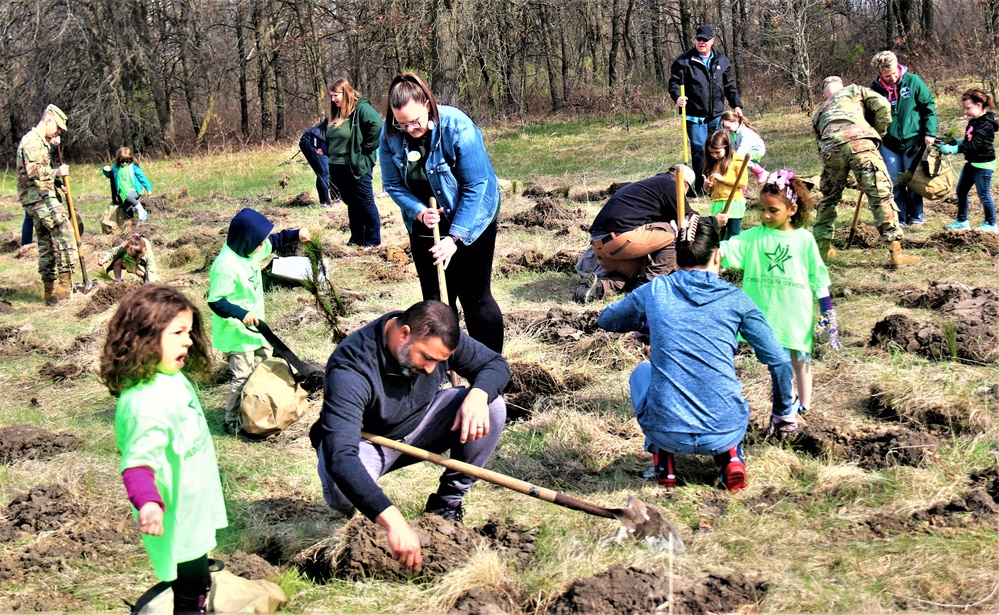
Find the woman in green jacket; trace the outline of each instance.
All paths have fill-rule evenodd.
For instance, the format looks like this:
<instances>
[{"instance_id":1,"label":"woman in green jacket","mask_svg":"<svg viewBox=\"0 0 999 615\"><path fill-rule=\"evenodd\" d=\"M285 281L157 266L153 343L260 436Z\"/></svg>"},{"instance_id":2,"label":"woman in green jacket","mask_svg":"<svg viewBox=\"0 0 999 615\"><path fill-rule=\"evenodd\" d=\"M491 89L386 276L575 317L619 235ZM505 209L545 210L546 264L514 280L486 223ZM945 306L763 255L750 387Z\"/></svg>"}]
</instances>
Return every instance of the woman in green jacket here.
<instances>
[{"instance_id":1,"label":"woman in green jacket","mask_svg":"<svg viewBox=\"0 0 999 615\"><path fill-rule=\"evenodd\" d=\"M331 98L331 118L327 130L327 151L317 150L317 154L329 156L330 185L335 185L347 207L350 231L349 245L356 245L366 249L380 246L380 216L375 204L372 186L372 169L376 161L380 134L383 121L366 99L362 98L345 78L335 80L330 90Z\"/></svg>"}]
</instances>

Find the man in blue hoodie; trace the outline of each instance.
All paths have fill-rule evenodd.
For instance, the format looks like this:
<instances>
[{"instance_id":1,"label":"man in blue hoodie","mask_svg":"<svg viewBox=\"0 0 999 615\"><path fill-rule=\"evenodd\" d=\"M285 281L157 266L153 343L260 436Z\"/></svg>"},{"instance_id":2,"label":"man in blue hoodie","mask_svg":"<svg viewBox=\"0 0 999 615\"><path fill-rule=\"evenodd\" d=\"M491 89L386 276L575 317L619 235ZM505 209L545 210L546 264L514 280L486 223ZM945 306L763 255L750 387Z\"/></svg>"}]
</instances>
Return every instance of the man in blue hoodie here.
<instances>
[{"instance_id":1,"label":"man in blue hoodie","mask_svg":"<svg viewBox=\"0 0 999 615\"><path fill-rule=\"evenodd\" d=\"M233 376L225 408L224 429L227 434L235 434L239 429L239 408L242 390L247 380L257 366L269 357L271 350L267 347L261 334L247 329L265 318L261 262L288 243L296 241L307 242L311 240L309 230L305 228L270 234L274 225L264 215L245 207L231 220L226 242L211 266L208 304L212 312L212 345L224 354Z\"/></svg>"},{"instance_id":2,"label":"man in blue hoodie","mask_svg":"<svg viewBox=\"0 0 999 615\"><path fill-rule=\"evenodd\" d=\"M656 456L660 483L671 488L676 482L673 455L678 454L712 455L721 470L721 483L732 492L746 487L746 471L741 445L751 412L735 373L734 358L740 334L753 348L758 359L770 368L773 392L772 432L796 422L796 410L792 395L792 369L789 355L780 345L761 311L744 292L719 277L720 264L719 239L714 219L692 215L677 244L676 259L681 269L668 276L659 276L608 307L600 315L598 325L607 330L617 332L634 331L649 323L651 344L650 361L643 362L633 371L630 381L631 396L637 419L646 437L646 448Z\"/></svg>"}]
</instances>

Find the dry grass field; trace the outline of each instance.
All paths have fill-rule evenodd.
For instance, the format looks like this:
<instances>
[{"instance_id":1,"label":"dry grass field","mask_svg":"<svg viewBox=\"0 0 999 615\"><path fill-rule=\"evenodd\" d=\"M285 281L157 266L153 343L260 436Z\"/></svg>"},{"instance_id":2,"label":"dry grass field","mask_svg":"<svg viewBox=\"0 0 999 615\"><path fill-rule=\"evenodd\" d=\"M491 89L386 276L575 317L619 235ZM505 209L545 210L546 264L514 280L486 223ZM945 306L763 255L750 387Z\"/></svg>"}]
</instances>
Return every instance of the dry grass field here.
<instances>
[{"instance_id":1,"label":"dry grass field","mask_svg":"<svg viewBox=\"0 0 999 615\"><path fill-rule=\"evenodd\" d=\"M572 265L589 242L586 230L612 183L637 180L663 170L679 153L679 121L669 118L646 124L596 120L488 129L487 146L505 187L494 269L494 292L507 320L505 353L515 375L507 394L511 417L489 468L606 506L623 506L632 493L664 514L684 537L686 554L651 551L636 541L614 541L617 522L574 512L481 482L467 496L465 527L422 518L428 564L421 575L406 575L387 562L370 525L331 514L324 507L307 430L318 415L321 400L313 399L307 416L286 431L261 441L221 435L224 373L199 391L215 441L229 518L214 554L239 575L276 580L289 596L288 612L396 613L624 613L679 612L999 612L999 305L996 301L999 235L943 232L956 210L953 197L927 205L927 224L906 235L906 248L923 260L894 272L865 210L857 244L829 266L844 350L815 349L815 401L798 436L782 442L766 438L770 377L749 353L735 358L753 412L746 445L749 488L734 494L718 489L711 459L678 457L679 488L669 491L641 477L650 460L628 398L627 377L643 355L637 341L595 328L598 311L613 298L583 307L569 300L578 280ZM107 322L128 285L115 285L97 266L97 258L120 238L101 234L97 220L107 201L107 183L96 164L72 166L71 186L86 227L82 251L97 289L47 309L42 302L34 247L17 248L22 215L11 170L0 177L0 241L0 483L0 610L95 611L121 608L157 582L134 525L120 477L113 425L114 401L95 374ZM208 268L236 211L249 205L268 216L278 229L308 226L318 236L349 310L340 323L346 331L421 298L398 208L384 195L377 200L383 221L383 249L367 253L346 248L347 211L318 207L310 170L290 146L147 162L143 167L156 189L142 233L151 238L165 281L183 288L207 316ZM275 287L266 296L269 325L303 358L324 363L336 345L310 294L300 288ZM754 118L768 142L767 168L788 166L807 176L820 171L807 117L791 113ZM440 468L422 463L381 480L390 497L415 524ZM961 126L956 100L940 101L944 126ZM847 190L840 217L847 222L857 194ZM758 210L751 207L744 225L758 224ZM972 220L976 226L982 210L972 198Z\"/></svg>"}]
</instances>

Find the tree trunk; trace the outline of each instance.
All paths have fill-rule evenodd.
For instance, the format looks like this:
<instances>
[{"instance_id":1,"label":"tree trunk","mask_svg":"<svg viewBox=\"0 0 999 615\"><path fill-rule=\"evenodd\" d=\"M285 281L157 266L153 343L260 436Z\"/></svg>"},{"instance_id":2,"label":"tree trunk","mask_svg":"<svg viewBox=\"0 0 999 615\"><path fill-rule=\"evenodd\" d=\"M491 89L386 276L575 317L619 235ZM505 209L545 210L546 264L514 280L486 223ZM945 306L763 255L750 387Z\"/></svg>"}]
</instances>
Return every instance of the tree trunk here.
<instances>
[{"instance_id":1,"label":"tree trunk","mask_svg":"<svg viewBox=\"0 0 999 615\"><path fill-rule=\"evenodd\" d=\"M245 13L243 9L243 0L235 0L235 11L236 19L235 30L238 59L238 71L237 78L238 82L240 118L240 130L244 139L248 139L250 134L249 121L248 78L247 72L248 60L246 41Z\"/></svg>"},{"instance_id":2,"label":"tree trunk","mask_svg":"<svg viewBox=\"0 0 999 615\"><path fill-rule=\"evenodd\" d=\"M617 62L622 32L621 24L622 18L620 14L620 0L613 0L611 18L611 42L608 57L607 80L608 86L611 90L616 86L617 76Z\"/></svg>"}]
</instances>

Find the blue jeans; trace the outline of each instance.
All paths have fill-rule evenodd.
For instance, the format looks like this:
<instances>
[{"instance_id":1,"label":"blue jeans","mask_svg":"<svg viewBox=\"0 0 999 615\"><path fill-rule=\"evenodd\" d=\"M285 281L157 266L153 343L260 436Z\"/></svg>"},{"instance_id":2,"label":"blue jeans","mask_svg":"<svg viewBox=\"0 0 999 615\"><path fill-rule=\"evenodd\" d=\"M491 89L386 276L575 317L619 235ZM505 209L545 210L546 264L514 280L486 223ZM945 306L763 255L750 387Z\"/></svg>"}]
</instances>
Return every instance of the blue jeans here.
<instances>
[{"instance_id":1,"label":"blue jeans","mask_svg":"<svg viewBox=\"0 0 999 615\"><path fill-rule=\"evenodd\" d=\"M355 178L349 165L336 164L329 167L330 178L332 185L336 186L342 199L347 206L350 232L348 243L363 246L379 246L381 242L380 233L380 216L375 203L372 186L372 175L370 171L360 178Z\"/></svg>"},{"instance_id":2,"label":"blue jeans","mask_svg":"<svg viewBox=\"0 0 999 615\"><path fill-rule=\"evenodd\" d=\"M720 117L717 117L703 123L687 122L687 133L689 138L692 157L692 167L696 177L696 182L695 189L699 192L703 192L703 168L704 148L709 135L719 128L720 122Z\"/></svg>"},{"instance_id":3,"label":"blue jeans","mask_svg":"<svg viewBox=\"0 0 999 615\"><path fill-rule=\"evenodd\" d=\"M996 225L995 208L991 193L991 179L993 174L992 170L975 167L967 162L963 168L956 188L958 207L957 221L964 222L968 220L968 195L972 186L975 186L984 211L985 224Z\"/></svg>"},{"instance_id":4,"label":"blue jeans","mask_svg":"<svg viewBox=\"0 0 999 615\"><path fill-rule=\"evenodd\" d=\"M720 240L727 240L740 234L742 219L740 218L730 218L720 234L721 235Z\"/></svg>"},{"instance_id":5,"label":"blue jeans","mask_svg":"<svg viewBox=\"0 0 999 615\"><path fill-rule=\"evenodd\" d=\"M33 238L34 222L32 218L29 214L25 213L24 219L22 223L21 238L21 245L24 246L33 243Z\"/></svg>"},{"instance_id":6,"label":"blue jeans","mask_svg":"<svg viewBox=\"0 0 999 615\"><path fill-rule=\"evenodd\" d=\"M330 196L329 192L330 180L328 157L323 155L318 154L304 142L300 142L300 148L309 164L317 176L316 181L316 188L321 206L330 204Z\"/></svg>"},{"instance_id":7,"label":"blue jeans","mask_svg":"<svg viewBox=\"0 0 999 615\"><path fill-rule=\"evenodd\" d=\"M645 446L649 452L663 451L679 454L719 455L740 444L745 434L748 424L735 430L724 433L701 434L668 432L642 429L646 439ZM631 399L636 412L644 405L650 386L652 367L650 362L646 361L638 365L632 373L629 381Z\"/></svg>"},{"instance_id":8,"label":"blue jeans","mask_svg":"<svg viewBox=\"0 0 999 615\"><path fill-rule=\"evenodd\" d=\"M898 176L907 170L913 161L919 149L918 147L909 148L905 152L899 153L889 149L883 145L879 149L893 185L893 196L899 211L899 221L903 224L916 224L924 222L923 196L914 191L897 183Z\"/></svg>"}]
</instances>

